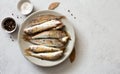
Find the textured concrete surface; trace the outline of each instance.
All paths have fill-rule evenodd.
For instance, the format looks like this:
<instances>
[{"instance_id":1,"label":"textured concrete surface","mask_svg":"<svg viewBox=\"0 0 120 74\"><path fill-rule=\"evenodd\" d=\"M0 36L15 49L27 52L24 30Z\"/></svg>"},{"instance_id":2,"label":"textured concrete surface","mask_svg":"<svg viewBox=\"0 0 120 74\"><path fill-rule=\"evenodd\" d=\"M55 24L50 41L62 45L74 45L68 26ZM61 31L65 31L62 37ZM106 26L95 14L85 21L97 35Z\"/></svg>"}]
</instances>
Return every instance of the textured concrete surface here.
<instances>
[{"instance_id":1,"label":"textured concrete surface","mask_svg":"<svg viewBox=\"0 0 120 74\"><path fill-rule=\"evenodd\" d=\"M76 33L76 43L75 45L77 53L75 62L71 64L68 59L61 64L57 66L50 68L44 68L34 65L25 59L20 50L17 41L17 30L16 32L12 34L8 34L3 31L0 26L0 74L79 74L120 74L120 24L120 1L118 0L31 0L35 8L35 10L34 11L47 9L49 4L52 2L57 1L61 2L60 6L56 9L54 10L64 14L66 17L70 19L74 26ZM20 14L21 13L17 10L17 6L18 0L1 0L0 3L0 22L5 17L6 17L10 16L14 18L19 26L23 21L26 17ZM70 10L70 12L67 11ZM73 18L77 17L76 18L76 19ZM14 15L11 14L13 13ZM73 16L70 15L72 14Z\"/></svg>"}]
</instances>

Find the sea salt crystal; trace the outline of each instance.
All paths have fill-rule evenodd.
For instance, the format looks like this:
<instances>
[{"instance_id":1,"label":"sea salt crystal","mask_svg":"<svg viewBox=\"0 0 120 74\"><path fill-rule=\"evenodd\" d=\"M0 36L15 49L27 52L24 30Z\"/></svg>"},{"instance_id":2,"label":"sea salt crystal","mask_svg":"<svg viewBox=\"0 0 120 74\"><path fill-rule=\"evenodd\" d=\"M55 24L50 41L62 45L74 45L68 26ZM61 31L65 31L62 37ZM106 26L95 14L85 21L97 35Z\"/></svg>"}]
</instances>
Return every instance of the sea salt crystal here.
<instances>
[{"instance_id":1,"label":"sea salt crystal","mask_svg":"<svg viewBox=\"0 0 120 74\"><path fill-rule=\"evenodd\" d=\"M28 2L24 2L21 6L21 8L20 9L22 14L28 14L32 11L33 7L33 5L32 4Z\"/></svg>"}]
</instances>

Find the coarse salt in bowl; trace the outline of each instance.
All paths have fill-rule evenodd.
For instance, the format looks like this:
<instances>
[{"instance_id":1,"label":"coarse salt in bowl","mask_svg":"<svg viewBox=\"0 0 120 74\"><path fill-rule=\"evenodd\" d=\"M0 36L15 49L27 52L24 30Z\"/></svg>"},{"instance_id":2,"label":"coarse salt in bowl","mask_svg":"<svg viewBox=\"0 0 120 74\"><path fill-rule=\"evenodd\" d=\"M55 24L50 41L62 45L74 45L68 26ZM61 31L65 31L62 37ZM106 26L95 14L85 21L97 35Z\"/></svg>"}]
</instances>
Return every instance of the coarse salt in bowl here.
<instances>
[{"instance_id":1,"label":"coarse salt in bowl","mask_svg":"<svg viewBox=\"0 0 120 74\"><path fill-rule=\"evenodd\" d=\"M32 5L29 1L25 1L21 0L18 4L18 9L23 15L27 15L31 13L33 9L33 3Z\"/></svg>"}]
</instances>

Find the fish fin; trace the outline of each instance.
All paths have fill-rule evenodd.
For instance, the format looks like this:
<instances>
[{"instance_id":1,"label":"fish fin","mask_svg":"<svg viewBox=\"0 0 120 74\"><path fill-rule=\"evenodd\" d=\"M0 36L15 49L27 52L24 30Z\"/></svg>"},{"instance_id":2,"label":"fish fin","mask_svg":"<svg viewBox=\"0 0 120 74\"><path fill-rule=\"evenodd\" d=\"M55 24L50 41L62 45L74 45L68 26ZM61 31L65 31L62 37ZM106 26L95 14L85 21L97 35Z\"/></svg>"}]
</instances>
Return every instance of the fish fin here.
<instances>
[{"instance_id":1,"label":"fish fin","mask_svg":"<svg viewBox=\"0 0 120 74\"><path fill-rule=\"evenodd\" d=\"M60 20L65 18L65 16L59 16L54 19L59 20Z\"/></svg>"},{"instance_id":2,"label":"fish fin","mask_svg":"<svg viewBox=\"0 0 120 74\"><path fill-rule=\"evenodd\" d=\"M23 38L25 41L30 41L31 37L25 34L24 33Z\"/></svg>"},{"instance_id":3,"label":"fish fin","mask_svg":"<svg viewBox=\"0 0 120 74\"><path fill-rule=\"evenodd\" d=\"M25 50L25 55L27 56L31 56L31 51L28 49L30 48L26 49Z\"/></svg>"},{"instance_id":4,"label":"fish fin","mask_svg":"<svg viewBox=\"0 0 120 74\"><path fill-rule=\"evenodd\" d=\"M63 51L65 50L65 47L63 47L59 48Z\"/></svg>"},{"instance_id":5,"label":"fish fin","mask_svg":"<svg viewBox=\"0 0 120 74\"><path fill-rule=\"evenodd\" d=\"M64 28L66 26L62 24L61 24L56 27L51 29L54 30L59 30Z\"/></svg>"}]
</instances>

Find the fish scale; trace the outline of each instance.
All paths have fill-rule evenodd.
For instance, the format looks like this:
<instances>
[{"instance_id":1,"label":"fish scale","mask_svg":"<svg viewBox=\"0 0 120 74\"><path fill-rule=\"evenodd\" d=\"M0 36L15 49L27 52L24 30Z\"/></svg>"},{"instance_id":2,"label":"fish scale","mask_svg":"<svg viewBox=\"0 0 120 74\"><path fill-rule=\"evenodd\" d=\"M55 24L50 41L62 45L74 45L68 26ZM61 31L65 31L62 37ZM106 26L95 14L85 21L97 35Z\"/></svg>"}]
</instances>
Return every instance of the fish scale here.
<instances>
[{"instance_id":1,"label":"fish scale","mask_svg":"<svg viewBox=\"0 0 120 74\"><path fill-rule=\"evenodd\" d=\"M61 22L57 20L52 20L48 21L44 23L30 27L24 29L24 32L27 34L36 34L36 33L44 31L55 27L59 25L60 23L61 25Z\"/></svg>"},{"instance_id":2,"label":"fish scale","mask_svg":"<svg viewBox=\"0 0 120 74\"><path fill-rule=\"evenodd\" d=\"M48 38L61 38L67 36L68 36L66 32L65 31L55 30L51 30L49 31L45 31L38 34L30 38L35 39Z\"/></svg>"},{"instance_id":3,"label":"fish scale","mask_svg":"<svg viewBox=\"0 0 120 74\"><path fill-rule=\"evenodd\" d=\"M43 45L51 47L64 47L64 44L60 41L57 39L34 39L29 41L32 43L38 45Z\"/></svg>"}]
</instances>

